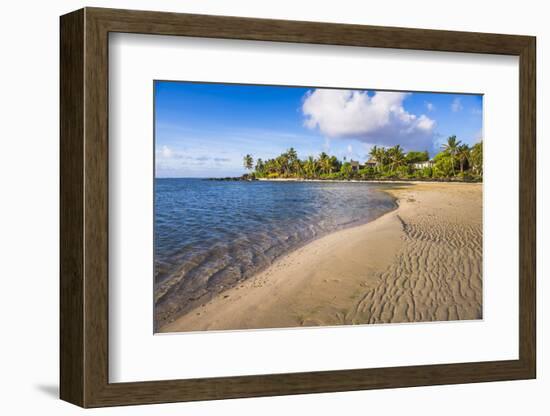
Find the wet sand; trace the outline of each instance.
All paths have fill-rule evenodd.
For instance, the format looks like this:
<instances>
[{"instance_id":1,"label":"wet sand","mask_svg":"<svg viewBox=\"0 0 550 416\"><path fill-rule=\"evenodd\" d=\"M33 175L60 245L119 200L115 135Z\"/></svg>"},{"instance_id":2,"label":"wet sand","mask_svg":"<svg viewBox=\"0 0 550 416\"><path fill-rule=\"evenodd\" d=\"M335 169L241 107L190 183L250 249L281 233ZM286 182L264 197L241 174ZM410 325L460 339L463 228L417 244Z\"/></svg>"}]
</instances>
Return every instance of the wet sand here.
<instances>
[{"instance_id":1,"label":"wet sand","mask_svg":"<svg viewBox=\"0 0 550 416\"><path fill-rule=\"evenodd\" d=\"M396 186L387 190L398 199L399 207L370 223L336 232L318 239L279 259L264 271L232 288L221 293L208 302L160 328L160 332L270 328L330 325L409 322L481 319L482 310L482 185L457 183L417 183Z\"/></svg>"}]
</instances>

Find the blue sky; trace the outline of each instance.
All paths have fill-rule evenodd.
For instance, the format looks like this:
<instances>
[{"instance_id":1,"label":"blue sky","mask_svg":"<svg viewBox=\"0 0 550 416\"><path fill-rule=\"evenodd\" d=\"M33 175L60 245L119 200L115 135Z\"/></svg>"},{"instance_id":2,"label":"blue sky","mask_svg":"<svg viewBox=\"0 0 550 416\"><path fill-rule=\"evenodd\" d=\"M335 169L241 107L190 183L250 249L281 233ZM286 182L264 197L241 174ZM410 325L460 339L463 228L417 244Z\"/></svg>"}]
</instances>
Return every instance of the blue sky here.
<instances>
[{"instance_id":1,"label":"blue sky","mask_svg":"<svg viewBox=\"0 0 550 416\"><path fill-rule=\"evenodd\" d=\"M480 140L482 135L482 95L332 89L155 81L155 147L156 177L207 177L238 176L245 172L241 161L247 152L255 158L269 159L276 156L292 146L297 150L299 157L315 156L324 151L341 159L365 161L372 145L389 146L399 144L407 150L428 150L433 156L448 136L455 135L463 142L471 145Z\"/></svg>"}]
</instances>

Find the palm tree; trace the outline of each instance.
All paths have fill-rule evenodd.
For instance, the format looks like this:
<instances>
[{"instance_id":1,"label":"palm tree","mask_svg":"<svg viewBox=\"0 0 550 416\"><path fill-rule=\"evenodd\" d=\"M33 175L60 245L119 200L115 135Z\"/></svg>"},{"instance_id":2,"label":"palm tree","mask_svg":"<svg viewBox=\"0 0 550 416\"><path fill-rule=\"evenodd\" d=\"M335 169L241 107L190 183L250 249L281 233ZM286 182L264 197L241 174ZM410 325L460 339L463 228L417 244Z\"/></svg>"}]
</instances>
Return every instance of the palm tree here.
<instances>
[{"instance_id":1,"label":"palm tree","mask_svg":"<svg viewBox=\"0 0 550 416\"><path fill-rule=\"evenodd\" d=\"M370 149L369 154L370 158L374 161L379 161L377 160L378 156L378 146L375 145Z\"/></svg>"},{"instance_id":2,"label":"palm tree","mask_svg":"<svg viewBox=\"0 0 550 416\"><path fill-rule=\"evenodd\" d=\"M370 153L374 159L375 159L376 163L377 170L384 170L385 166L389 163L389 150L384 147L380 147L374 146L373 151L372 148Z\"/></svg>"},{"instance_id":3,"label":"palm tree","mask_svg":"<svg viewBox=\"0 0 550 416\"><path fill-rule=\"evenodd\" d=\"M274 172L274 166L273 159L269 159L265 162L264 167L264 171L269 174Z\"/></svg>"},{"instance_id":4,"label":"palm tree","mask_svg":"<svg viewBox=\"0 0 550 416\"><path fill-rule=\"evenodd\" d=\"M344 178L345 178L349 179L353 171L351 163L347 162L346 162L342 164L340 171Z\"/></svg>"},{"instance_id":5,"label":"palm tree","mask_svg":"<svg viewBox=\"0 0 550 416\"><path fill-rule=\"evenodd\" d=\"M295 149L291 147L282 155L285 159L283 164L287 173L289 172L294 175L300 173L302 169L301 162L298 157L297 153Z\"/></svg>"},{"instance_id":6,"label":"palm tree","mask_svg":"<svg viewBox=\"0 0 550 416\"><path fill-rule=\"evenodd\" d=\"M464 172L464 166L465 162L469 162L470 156L470 149L468 145L467 144L463 144L457 147L457 156L459 160L460 166L460 171L462 175Z\"/></svg>"},{"instance_id":7,"label":"palm tree","mask_svg":"<svg viewBox=\"0 0 550 416\"><path fill-rule=\"evenodd\" d=\"M301 176L303 172L302 162L297 158L292 162L291 166L291 170L294 176Z\"/></svg>"},{"instance_id":8,"label":"palm tree","mask_svg":"<svg viewBox=\"0 0 550 416\"><path fill-rule=\"evenodd\" d=\"M312 178L316 176L317 166L317 161L311 156L309 156L307 160L304 163L304 170L307 176Z\"/></svg>"},{"instance_id":9,"label":"palm tree","mask_svg":"<svg viewBox=\"0 0 550 416\"><path fill-rule=\"evenodd\" d=\"M396 167L403 166L405 163L406 165L406 158L404 153L403 150L400 145L396 145L388 150L388 155L391 162L392 168L394 171Z\"/></svg>"},{"instance_id":10,"label":"palm tree","mask_svg":"<svg viewBox=\"0 0 550 416\"><path fill-rule=\"evenodd\" d=\"M322 152L319 157L318 161L319 167L322 172L326 174L331 173L332 169L332 164L330 159L326 153Z\"/></svg>"},{"instance_id":11,"label":"palm tree","mask_svg":"<svg viewBox=\"0 0 550 416\"><path fill-rule=\"evenodd\" d=\"M472 168L476 174L482 174L483 170L483 145L482 141L478 143L477 142L474 146L473 145L470 153L470 157L472 166Z\"/></svg>"},{"instance_id":12,"label":"palm tree","mask_svg":"<svg viewBox=\"0 0 550 416\"><path fill-rule=\"evenodd\" d=\"M298 156L296 151L292 146L291 148L287 150L286 154L290 163L292 164L294 161L298 159Z\"/></svg>"},{"instance_id":13,"label":"palm tree","mask_svg":"<svg viewBox=\"0 0 550 416\"><path fill-rule=\"evenodd\" d=\"M255 171L259 174L263 174L265 170L265 165L262 159L260 158L258 158L256 162L255 169Z\"/></svg>"},{"instance_id":14,"label":"palm tree","mask_svg":"<svg viewBox=\"0 0 550 416\"><path fill-rule=\"evenodd\" d=\"M274 159L273 163L275 172L278 174L284 173L286 160L282 155Z\"/></svg>"},{"instance_id":15,"label":"palm tree","mask_svg":"<svg viewBox=\"0 0 550 416\"><path fill-rule=\"evenodd\" d=\"M244 167L248 170L251 170L253 167L254 161L251 155L250 154L246 154L243 159L243 163Z\"/></svg>"},{"instance_id":16,"label":"palm tree","mask_svg":"<svg viewBox=\"0 0 550 416\"><path fill-rule=\"evenodd\" d=\"M375 145L370 149L369 153L370 159L376 163L375 167L378 168L381 163L381 160L379 160L380 156L380 148L379 150L378 146Z\"/></svg>"},{"instance_id":17,"label":"palm tree","mask_svg":"<svg viewBox=\"0 0 550 416\"><path fill-rule=\"evenodd\" d=\"M328 174L332 173L333 168L332 163L330 159L331 158L326 158L323 163L324 163L324 169L325 173L329 173Z\"/></svg>"},{"instance_id":18,"label":"palm tree","mask_svg":"<svg viewBox=\"0 0 550 416\"><path fill-rule=\"evenodd\" d=\"M341 166L341 164L337 158L336 156L331 156L330 159L331 168L331 172L340 170ZM345 161L345 156L344 159Z\"/></svg>"},{"instance_id":19,"label":"palm tree","mask_svg":"<svg viewBox=\"0 0 550 416\"><path fill-rule=\"evenodd\" d=\"M442 146L443 151L447 153L452 159L452 169L453 177L455 174L455 169L454 167L455 159L458 153L458 149L461 143L461 141L457 140L456 136L454 135L452 136L451 136L447 139L447 143Z\"/></svg>"}]
</instances>

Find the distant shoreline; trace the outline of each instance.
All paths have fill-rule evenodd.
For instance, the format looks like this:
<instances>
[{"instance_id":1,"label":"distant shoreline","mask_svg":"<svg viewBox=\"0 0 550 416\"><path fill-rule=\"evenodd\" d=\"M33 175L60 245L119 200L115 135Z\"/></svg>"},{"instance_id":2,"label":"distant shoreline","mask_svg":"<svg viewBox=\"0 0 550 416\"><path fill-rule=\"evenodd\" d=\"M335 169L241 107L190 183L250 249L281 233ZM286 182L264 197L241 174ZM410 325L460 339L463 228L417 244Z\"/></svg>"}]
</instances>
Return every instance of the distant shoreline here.
<instances>
[{"instance_id":1,"label":"distant shoreline","mask_svg":"<svg viewBox=\"0 0 550 416\"><path fill-rule=\"evenodd\" d=\"M212 181L233 181L254 182L258 181L265 182L316 182L339 183L376 183L389 184L393 183L402 184L417 184L430 183L449 184L453 183L464 184L483 184L483 181L474 181L452 180L443 179L439 180L400 179L318 179L296 178L256 178L252 179L240 177L229 177L225 178L193 178ZM171 178L175 180L179 178Z\"/></svg>"},{"instance_id":2,"label":"distant shoreline","mask_svg":"<svg viewBox=\"0 0 550 416\"><path fill-rule=\"evenodd\" d=\"M352 182L353 183L379 183L386 184L390 183L405 184L412 184L435 183L443 183L448 184L448 183L471 184L482 184L482 181L462 181L442 180L438 181L430 180L420 180L416 179L412 180L400 179L392 179L382 180L378 179L374 180L354 179L345 180L339 179L316 179L294 178L274 178L270 179L264 178L259 178L254 180L260 181L289 182L323 182L346 183Z\"/></svg>"}]
</instances>

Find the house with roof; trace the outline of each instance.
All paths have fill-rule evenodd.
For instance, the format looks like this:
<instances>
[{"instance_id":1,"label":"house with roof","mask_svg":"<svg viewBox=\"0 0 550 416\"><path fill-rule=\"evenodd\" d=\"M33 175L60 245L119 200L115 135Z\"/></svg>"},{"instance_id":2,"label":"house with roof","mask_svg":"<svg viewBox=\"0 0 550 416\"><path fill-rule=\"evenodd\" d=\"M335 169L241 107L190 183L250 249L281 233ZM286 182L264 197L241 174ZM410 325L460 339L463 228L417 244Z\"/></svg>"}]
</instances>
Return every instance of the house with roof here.
<instances>
[{"instance_id":1,"label":"house with roof","mask_svg":"<svg viewBox=\"0 0 550 416\"><path fill-rule=\"evenodd\" d=\"M352 171L355 172L359 171L362 167L360 163L358 161L354 161L353 159L348 163L350 163Z\"/></svg>"},{"instance_id":2,"label":"house with roof","mask_svg":"<svg viewBox=\"0 0 550 416\"><path fill-rule=\"evenodd\" d=\"M372 168L376 167L379 164L371 159L370 159L363 164L357 161L351 160L350 159L350 163L352 170L352 171L357 172L362 169L371 167Z\"/></svg>"},{"instance_id":3,"label":"house with roof","mask_svg":"<svg viewBox=\"0 0 550 416\"><path fill-rule=\"evenodd\" d=\"M370 168L375 168L378 164L378 162L374 160L372 158L368 160L367 160L364 165L365 168L372 167Z\"/></svg>"}]
</instances>

